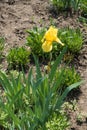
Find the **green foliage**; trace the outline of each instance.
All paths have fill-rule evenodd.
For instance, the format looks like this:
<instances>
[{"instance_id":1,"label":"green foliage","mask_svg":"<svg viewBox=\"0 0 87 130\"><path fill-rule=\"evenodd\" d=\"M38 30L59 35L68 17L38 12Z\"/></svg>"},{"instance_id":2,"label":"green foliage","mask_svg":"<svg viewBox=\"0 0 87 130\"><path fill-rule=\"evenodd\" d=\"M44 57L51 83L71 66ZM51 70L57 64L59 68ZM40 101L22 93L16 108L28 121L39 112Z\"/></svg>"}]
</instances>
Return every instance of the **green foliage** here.
<instances>
[{"instance_id":1,"label":"green foliage","mask_svg":"<svg viewBox=\"0 0 87 130\"><path fill-rule=\"evenodd\" d=\"M66 67L64 70L62 82L61 88L60 88L63 92L64 90L67 86L69 86L74 83L79 82L81 79L80 74L76 72L75 68L74 67L72 68ZM60 74L63 69L62 67L61 69L59 69L56 73L56 77L58 78Z\"/></svg>"},{"instance_id":2,"label":"green foliage","mask_svg":"<svg viewBox=\"0 0 87 130\"><path fill-rule=\"evenodd\" d=\"M66 115L64 113L60 112L58 113L53 113L53 114L50 118L48 122L47 121L46 126L47 130L64 130L68 129L69 125L70 125Z\"/></svg>"},{"instance_id":3,"label":"green foliage","mask_svg":"<svg viewBox=\"0 0 87 130\"><path fill-rule=\"evenodd\" d=\"M82 83L82 81L71 85L72 86L67 87L65 91L59 96L57 90L61 83L62 83L63 71L61 73L58 79L56 81L55 78L56 70L60 63L66 50L66 48L64 48L62 52L56 60L53 65L49 74L48 75L44 73L42 76L38 62L38 61L35 57L36 68L36 72L35 71L33 76L32 69L29 70L29 73L27 77L25 76L24 72L22 72L18 75L18 77L14 78L13 75L10 77L10 79L2 72L0 72L0 83L3 87L5 95L4 99L5 98L6 99L5 102L1 96L0 97L0 108L2 112L6 115L6 118L4 118L9 120L5 120L5 124L9 124L8 125L9 130L16 129L21 130L19 129L28 130L36 130L42 127L43 129L44 130L45 130L46 126L45 125L51 115L57 110L59 110L64 101L65 98L70 91L78 86ZM0 125L4 127L3 123L2 125L1 123ZM4 122L4 119L2 119L2 122ZM21 73L22 73L22 77L21 78ZM36 73L36 77L35 74L35 72Z\"/></svg>"},{"instance_id":4,"label":"green foliage","mask_svg":"<svg viewBox=\"0 0 87 130\"><path fill-rule=\"evenodd\" d=\"M9 52L7 56L7 61L9 65L9 68L18 69L22 69L23 66L24 68L28 65L29 61L29 57L31 52L30 51L30 50L25 49L27 48L21 47L20 48L18 47L14 48L12 48Z\"/></svg>"},{"instance_id":5,"label":"green foliage","mask_svg":"<svg viewBox=\"0 0 87 130\"><path fill-rule=\"evenodd\" d=\"M85 115L84 114L80 112L80 113L77 114L77 123L81 124L82 123L84 122Z\"/></svg>"},{"instance_id":6,"label":"green foliage","mask_svg":"<svg viewBox=\"0 0 87 130\"><path fill-rule=\"evenodd\" d=\"M1 60L3 56L4 44L4 38L0 37L0 60Z\"/></svg>"},{"instance_id":7,"label":"green foliage","mask_svg":"<svg viewBox=\"0 0 87 130\"><path fill-rule=\"evenodd\" d=\"M79 52L81 49L83 41L82 36L82 35L79 29L78 29L64 28L59 30L59 36L61 40L62 38L62 42L65 43L65 44L68 48L68 52L73 53L71 54L75 54L79 53Z\"/></svg>"},{"instance_id":8,"label":"green foliage","mask_svg":"<svg viewBox=\"0 0 87 130\"><path fill-rule=\"evenodd\" d=\"M82 15L83 16L79 16L78 20L82 23L84 24L87 23L87 18L86 18Z\"/></svg>"},{"instance_id":9,"label":"green foliage","mask_svg":"<svg viewBox=\"0 0 87 130\"><path fill-rule=\"evenodd\" d=\"M56 12L63 10L71 11L72 14L72 8L75 12L76 11L79 9L80 0L51 0L53 6Z\"/></svg>"},{"instance_id":10,"label":"green foliage","mask_svg":"<svg viewBox=\"0 0 87 130\"><path fill-rule=\"evenodd\" d=\"M45 28L41 29L36 27L31 30L29 30L27 31L29 35L28 35L27 39L27 43L26 44L31 48L31 52L36 55L41 56L43 56L42 43L41 41L43 37L45 32L46 32L46 29Z\"/></svg>"},{"instance_id":11,"label":"green foliage","mask_svg":"<svg viewBox=\"0 0 87 130\"><path fill-rule=\"evenodd\" d=\"M6 119L7 121L7 115L3 112L4 111L0 109L0 126L3 126L1 127L0 128L7 128L8 126Z\"/></svg>"},{"instance_id":12,"label":"green foliage","mask_svg":"<svg viewBox=\"0 0 87 130\"><path fill-rule=\"evenodd\" d=\"M87 0L81 0L80 9L81 7L81 16L85 18L86 18L86 23L87 21Z\"/></svg>"},{"instance_id":13,"label":"green foliage","mask_svg":"<svg viewBox=\"0 0 87 130\"><path fill-rule=\"evenodd\" d=\"M74 100L70 100L70 102L65 102L62 107L63 110L69 112L67 111L72 111L72 112L77 110L78 112L77 100L75 98Z\"/></svg>"},{"instance_id":14,"label":"green foliage","mask_svg":"<svg viewBox=\"0 0 87 130\"><path fill-rule=\"evenodd\" d=\"M56 13L58 14L61 10L62 12L63 6L63 2L60 0L51 0L52 6L53 6L52 10Z\"/></svg>"},{"instance_id":15,"label":"green foliage","mask_svg":"<svg viewBox=\"0 0 87 130\"><path fill-rule=\"evenodd\" d=\"M76 11L77 11L79 7L80 0L62 0L64 5L64 8L68 9L69 8L73 8L75 12Z\"/></svg>"}]
</instances>

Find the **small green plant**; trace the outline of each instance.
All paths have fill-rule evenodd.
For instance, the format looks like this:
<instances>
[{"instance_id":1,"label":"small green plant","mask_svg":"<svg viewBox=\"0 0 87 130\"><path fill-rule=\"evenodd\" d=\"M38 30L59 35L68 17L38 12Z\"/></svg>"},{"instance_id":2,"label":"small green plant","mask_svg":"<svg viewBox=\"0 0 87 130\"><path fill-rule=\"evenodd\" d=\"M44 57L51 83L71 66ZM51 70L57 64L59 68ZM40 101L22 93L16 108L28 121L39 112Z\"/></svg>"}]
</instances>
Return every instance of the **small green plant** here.
<instances>
[{"instance_id":1,"label":"small green plant","mask_svg":"<svg viewBox=\"0 0 87 130\"><path fill-rule=\"evenodd\" d=\"M65 102L62 107L63 107L63 110L67 112L72 111L78 111L78 108L76 99L72 100L69 101L71 102Z\"/></svg>"},{"instance_id":2,"label":"small green plant","mask_svg":"<svg viewBox=\"0 0 87 130\"><path fill-rule=\"evenodd\" d=\"M74 54L74 55L79 53L79 52L81 49L83 41L82 36L82 35L79 29L78 29L65 28L61 29L59 31L60 40L61 38L64 44L65 42L65 44L68 48L67 52L68 51L70 53Z\"/></svg>"},{"instance_id":3,"label":"small green plant","mask_svg":"<svg viewBox=\"0 0 87 130\"><path fill-rule=\"evenodd\" d=\"M78 11L80 2L80 0L63 0L64 5L65 9L69 9L72 11L74 10L75 12ZM70 10L68 10L68 11L69 11Z\"/></svg>"},{"instance_id":4,"label":"small green plant","mask_svg":"<svg viewBox=\"0 0 87 130\"><path fill-rule=\"evenodd\" d=\"M53 113L53 114L50 118L48 122L47 121L46 126L47 130L67 130L65 129L69 130L68 129L70 125L68 120L66 114L61 112L56 112L58 113Z\"/></svg>"},{"instance_id":5,"label":"small green plant","mask_svg":"<svg viewBox=\"0 0 87 130\"><path fill-rule=\"evenodd\" d=\"M82 113L78 113L77 117L77 121L78 123L82 123L84 120L84 115Z\"/></svg>"},{"instance_id":6,"label":"small green plant","mask_svg":"<svg viewBox=\"0 0 87 130\"><path fill-rule=\"evenodd\" d=\"M51 0L51 2L55 11L58 12L60 12L62 10L63 11L64 10L70 12L70 14L71 16L74 10L74 12L78 11L80 3L80 0Z\"/></svg>"},{"instance_id":7,"label":"small green plant","mask_svg":"<svg viewBox=\"0 0 87 130\"><path fill-rule=\"evenodd\" d=\"M80 9L81 7L81 16L86 19L87 22L87 0L81 0Z\"/></svg>"},{"instance_id":8,"label":"small green plant","mask_svg":"<svg viewBox=\"0 0 87 130\"><path fill-rule=\"evenodd\" d=\"M52 11L53 11L57 14L62 11L63 7L63 2L60 0L51 0L52 7Z\"/></svg>"},{"instance_id":9,"label":"small green plant","mask_svg":"<svg viewBox=\"0 0 87 130\"><path fill-rule=\"evenodd\" d=\"M7 60L9 68L18 69L22 69L22 66L24 68L28 65L29 61L29 57L31 53L30 50L25 49L27 48L21 47L15 47L17 48L12 48L9 52L7 56Z\"/></svg>"},{"instance_id":10,"label":"small green plant","mask_svg":"<svg viewBox=\"0 0 87 130\"><path fill-rule=\"evenodd\" d=\"M87 18L83 17L84 16L79 16L78 20L85 25L87 22Z\"/></svg>"},{"instance_id":11,"label":"small green plant","mask_svg":"<svg viewBox=\"0 0 87 130\"><path fill-rule=\"evenodd\" d=\"M52 66L51 70L48 74L48 75L44 73L43 75L41 72L40 67L38 63L38 61L35 57L36 71L36 75L32 73L32 67L29 71L29 73L27 77L25 76L24 72L19 72L23 74L23 78L21 79L20 73L16 79L14 79L13 74L10 79L4 73L0 71L0 83L4 89L5 97L6 100L4 102L4 100L0 95L0 109L4 115L7 115L3 117L5 118L1 118L3 116L0 116L0 123L1 126L6 128L6 127L10 130L14 129L21 130L19 129L28 130L38 130L39 128L43 128L41 129L46 130L46 125L45 125L48 120L53 113L59 110L64 102L64 100L68 93L73 89L80 85L83 81L78 82L66 88L66 89L60 96L57 91L62 81L63 71L57 80L55 80L55 76L56 70L60 63L63 56L66 51L66 48L63 49L63 50ZM4 122L4 125L1 123ZM66 122L65 123L67 126ZM8 123L8 127L7 125Z\"/></svg>"},{"instance_id":12,"label":"small green plant","mask_svg":"<svg viewBox=\"0 0 87 130\"><path fill-rule=\"evenodd\" d=\"M61 88L60 88L63 92L64 90L67 86L69 86L74 83L79 82L81 79L80 74L76 72L76 71L73 66L73 68L66 67L63 74L63 78L61 86ZM62 67L61 69L59 69L56 73L57 79L59 76L59 75L63 69Z\"/></svg>"},{"instance_id":13,"label":"small green plant","mask_svg":"<svg viewBox=\"0 0 87 130\"><path fill-rule=\"evenodd\" d=\"M10 80L11 76L12 74L15 80L18 76L19 75L19 71L15 70L11 70L10 69L9 74L8 76Z\"/></svg>"},{"instance_id":14,"label":"small green plant","mask_svg":"<svg viewBox=\"0 0 87 130\"><path fill-rule=\"evenodd\" d=\"M42 29L35 27L31 30L27 30L27 31L29 35L28 34L26 45L30 47L32 53L39 56L43 56L42 43L41 41L43 37L45 32L46 32L46 29L44 28Z\"/></svg>"},{"instance_id":15,"label":"small green plant","mask_svg":"<svg viewBox=\"0 0 87 130\"><path fill-rule=\"evenodd\" d=\"M1 60L3 56L4 44L4 38L0 37L0 60Z\"/></svg>"},{"instance_id":16,"label":"small green plant","mask_svg":"<svg viewBox=\"0 0 87 130\"><path fill-rule=\"evenodd\" d=\"M80 0L80 6L81 14L78 18L78 20L84 24L87 23L87 0Z\"/></svg>"}]
</instances>

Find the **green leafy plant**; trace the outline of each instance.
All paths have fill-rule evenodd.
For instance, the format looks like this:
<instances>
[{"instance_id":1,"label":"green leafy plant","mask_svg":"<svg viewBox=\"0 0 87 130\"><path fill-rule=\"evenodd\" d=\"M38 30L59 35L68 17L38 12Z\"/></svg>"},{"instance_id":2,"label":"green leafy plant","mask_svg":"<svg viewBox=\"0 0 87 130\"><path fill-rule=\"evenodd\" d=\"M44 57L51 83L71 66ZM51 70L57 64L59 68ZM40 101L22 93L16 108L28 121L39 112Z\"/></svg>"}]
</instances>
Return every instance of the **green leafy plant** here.
<instances>
[{"instance_id":1,"label":"green leafy plant","mask_svg":"<svg viewBox=\"0 0 87 130\"><path fill-rule=\"evenodd\" d=\"M63 6L63 2L60 0L51 0L52 7L52 11L54 11L57 15L61 10L62 12Z\"/></svg>"},{"instance_id":2,"label":"green leafy plant","mask_svg":"<svg viewBox=\"0 0 87 130\"><path fill-rule=\"evenodd\" d=\"M22 67L25 68L28 64L30 59L29 58L30 54L31 54L30 50L27 49L23 47L15 47L17 48L12 48L9 52L7 56L7 60L9 67L9 68L18 69L22 69Z\"/></svg>"},{"instance_id":3,"label":"green leafy plant","mask_svg":"<svg viewBox=\"0 0 87 130\"><path fill-rule=\"evenodd\" d=\"M85 17L86 23L87 21L87 0L81 0L80 9L81 7L81 15L84 19Z\"/></svg>"},{"instance_id":4,"label":"green leafy plant","mask_svg":"<svg viewBox=\"0 0 87 130\"><path fill-rule=\"evenodd\" d=\"M79 7L80 1L81 0L63 0L64 8L67 9L72 9L70 10L74 9L72 10L77 11Z\"/></svg>"},{"instance_id":5,"label":"green leafy plant","mask_svg":"<svg viewBox=\"0 0 87 130\"><path fill-rule=\"evenodd\" d=\"M79 73L77 73L74 67L72 68L66 67L64 70L62 83L60 88L58 88L62 90L63 92L64 90L67 86L69 86L74 83L79 82L81 79L81 77ZM64 68L60 68L58 71L57 69L56 76L58 78L60 74L63 69Z\"/></svg>"},{"instance_id":6,"label":"green leafy plant","mask_svg":"<svg viewBox=\"0 0 87 130\"><path fill-rule=\"evenodd\" d=\"M80 85L83 81L78 82L67 87L65 91L60 95L57 93L58 88L62 82L63 72L63 70L57 80L55 80L55 78L56 70L60 63L66 50L66 48L63 49L63 50L52 66L51 71L47 74L42 74L40 68L39 63L38 65L38 61L35 57L36 70L36 74L34 71L34 76L32 72L32 67L29 71L29 73L27 77L25 75L23 71L22 73L23 75L22 80L20 73L16 79L14 79L13 74L10 79L2 72L0 72L0 83L3 87L6 101L5 102L1 96L0 99L0 107L1 111L3 111L6 116L3 120L2 118L2 123L5 119L5 123L9 125L8 126L9 130L15 129L32 130L36 130L40 128L43 128L43 130L46 130L46 123L52 114L60 109L62 104L63 104L65 98L70 91ZM6 126L2 124L1 124L0 125L4 127Z\"/></svg>"},{"instance_id":7,"label":"green leafy plant","mask_svg":"<svg viewBox=\"0 0 87 130\"><path fill-rule=\"evenodd\" d=\"M87 18L83 17L84 16L79 16L78 20L82 23L84 24L87 23Z\"/></svg>"},{"instance_id":8,"label":"green leafy plant","mask_svg":"<svg viewBox=\"0 0 87 130\"><path fill-rule=\"evenodd\" d=\"M80 2L80 0L51 0L51 2L53 6L53 8L54 8L56 12L58 12L62 10L62 11L65 10L69 12L70 12L71 16L73 11L75 12L78 11Z\"/></svg>"},{"instance_id":9,"label":"green leafy plant","mask_svg":"<svg viewBox=\"0 0 87 130\"><path fill-rule=\"evenodd\" d=\"M69 48L66 50L70 53L75 54L79 53L79 52L81 49L83 41L82 36L82 35L79 29L78 29L65 28L61 29L59 31L60 40L61 38L64 44L65 42L65 45Z\"/></svg>"},{"instance_id":10,"label":"green leafy plant","mask_svg":"<svg viewBox=\"0 0 87 130\"><path fill-rule=\"evenodd\" d=\"M4 44L4 38L0 37L0 60L1 60L3 56Z\"/></svg>"},{"instance_id":11,"label":"green leafy plant","mask_svg":"<svg viewBox=\"0 0 87 130\"><path fill-rule=\"evenodd\" d=\"M29 35L28 34L26 45L28 45L30 48L32 53L39 56L43 56L42 43L41 41L43 37L45 32L46 32L46 29L44 28L42 29L35 27L31 30L27 30L27 31Z\"/></svg>"},{"instance_id":12,"label":"green leafy plant","mask_svg":"<svg viewBox=\"0 0 87 130\"><path fill-rule=\"evenodd\" d=\"M84 115L82 113L78 113L77 118L77 122L81 124L84 120Z\"/></svg>"},{"instance_id":13,"label":"green leafy plant","mask_svg":"<svg viewBox=\"0 0 87 130\"><path fill-rule=\"evenodd\" d=\"M0 108L0 129L3 129L5 127L6 129L8 125L6 121L7 119L6 120L7 116Z\"/></svg>"},{"instance_id":14,"label":"green leafy plant","mask_svg":"<svg viewBox=\"0 0 87 130\"><path fill-rule=\"evenodd\" d=\"M75 112L73 111L78 111L77 100L76 99L68 101L63 104L62 109L68 113L70 111Z\"/></svg>"},{"instance_id":15,"label":"green leafy plant","mask_svg":"<svg viewBox=\"0 0 87 130\"><path fill-rule=\"evenodd\" d=\"M65 129L69 130L68 129L70 125L69 122L65 113L61 112L56 112L58 113L53 113L53 116L52 114L49 120L46 124L46 126L47 130L67 130Z\"/></svg>"}]
</instances>

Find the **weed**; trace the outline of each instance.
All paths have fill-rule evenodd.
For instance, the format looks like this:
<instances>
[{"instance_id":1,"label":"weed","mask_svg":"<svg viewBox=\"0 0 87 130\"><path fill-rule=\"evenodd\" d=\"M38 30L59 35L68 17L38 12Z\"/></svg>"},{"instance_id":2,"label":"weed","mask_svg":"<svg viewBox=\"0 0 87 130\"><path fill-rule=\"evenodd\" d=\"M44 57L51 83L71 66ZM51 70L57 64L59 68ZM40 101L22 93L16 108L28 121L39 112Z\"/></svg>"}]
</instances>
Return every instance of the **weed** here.
<instances>
[{"instance_id":1,"label":"weed","mask_svg":"<svg viewBox=\"0 0 87 130\"><path fill-rule=\"evenodd\" d=\"M14 48L12 48L9 52L7 56L7 60L9 69L14 68L12 69L17 69L21 70L23 66L24 69L28 64L30 59L29 58L31 52L30 51L30 50L25 49L27 48L21 47L20 48L18 47Z\"/></svg>"}]
</instances>

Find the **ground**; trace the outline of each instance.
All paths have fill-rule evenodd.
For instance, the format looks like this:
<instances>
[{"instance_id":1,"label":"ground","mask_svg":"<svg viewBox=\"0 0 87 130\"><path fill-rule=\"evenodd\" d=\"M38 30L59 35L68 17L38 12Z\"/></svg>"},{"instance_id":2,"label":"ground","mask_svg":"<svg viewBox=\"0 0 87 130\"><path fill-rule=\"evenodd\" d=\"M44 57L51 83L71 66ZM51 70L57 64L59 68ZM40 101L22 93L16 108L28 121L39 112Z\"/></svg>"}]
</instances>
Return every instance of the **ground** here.
<instances>
[{"instance_id":1,"label":"ground","mask_svg":"<svg viewBox=\"0 0 87 130\"><path fill-rule=\"evenodd\" d=\"M29 29L33 28L34 26L43 27L47 27L53 22L58 28L63 27L69 26L70 27L75 28L79 27L82 32L83 36L84 43L81 51L78 58L78 63L76 60L76 66L75 66L80 73L82 77L86 81L87 81L87 24L84 25L78 21L78 15L74 15L73 17L66 17L61 15L52 15L53 13L49 11L50 9L50 5L49 0L15 0L15 2L13 3L7 3L9 2L5 0L1 0L3 1L0 1L0 36L1 36L5 37L5 49L4 53L6 56L9 50L9 49L15 46L21 46L25 44L27 35L26 30ZM85 115L87 115L87 82L86 82L81 87L81 92L79 96L78 97L78 106L81 112ZM71 120L72 122L72 126L71 130L87 130L87 119L86 119L80 124L76 123L76 119L73 118L76 116L73 116ZM2 62L3 66L4 71L5 70L7 69L7 65L6 61L4 61Z\"/></svg>"}]
</instances>

